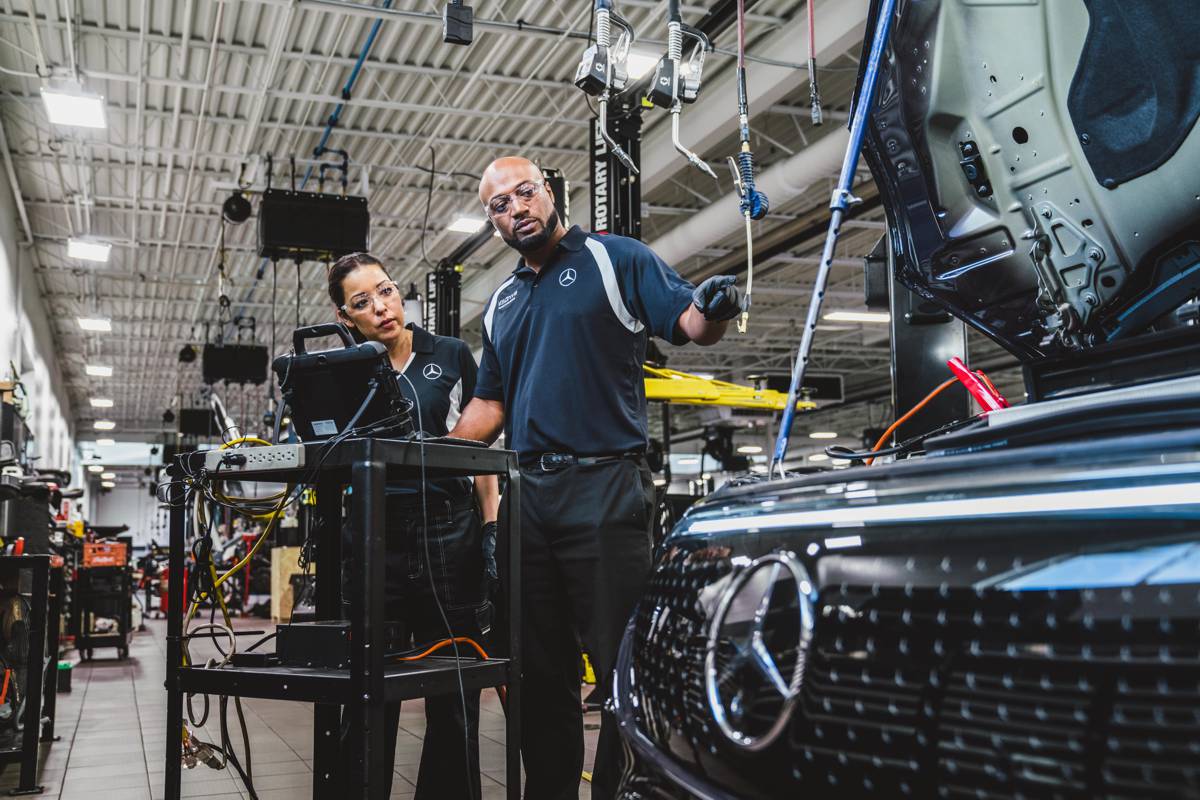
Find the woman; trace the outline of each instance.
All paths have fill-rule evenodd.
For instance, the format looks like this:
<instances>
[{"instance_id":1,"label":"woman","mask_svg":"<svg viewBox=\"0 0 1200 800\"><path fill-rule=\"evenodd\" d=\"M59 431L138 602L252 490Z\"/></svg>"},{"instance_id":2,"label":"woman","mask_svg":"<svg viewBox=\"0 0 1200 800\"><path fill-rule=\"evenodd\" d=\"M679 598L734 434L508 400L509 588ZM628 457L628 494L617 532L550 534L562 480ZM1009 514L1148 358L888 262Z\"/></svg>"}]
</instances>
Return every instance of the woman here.
<instances>
[{"instance_id":1,"label":"woman","mask_svg":"<svg viewBox=\"0 0 1200 800\"><path fill-rule=\"evenodd\" d=\"M387 497L387 544L386 579L388 619L402 619L414 645L448 639L447 621L455 636L466 636L481 642L490 620L489 586L495 577L494 546L499 499L496 476L427 480L423 493L419 480L388 485ZM378 259L364 252L341 257L328 272L328 290L339 320L364 340L378 341L385 346L405 397L414 402L414 424L431 437L446 435L473 394L477 367L467 344L457 339L432 335L413 324L405 325L402 295ZM465 700L457 693L426 697L426 731L416 791L416 800L446 800L481 797L478 749L479 690L467 694ZM391 776L400 708L398 703L387 706L387 774ZM344 715L342 728L343 766L363 752Z\"/></svg>"}]
</instances>

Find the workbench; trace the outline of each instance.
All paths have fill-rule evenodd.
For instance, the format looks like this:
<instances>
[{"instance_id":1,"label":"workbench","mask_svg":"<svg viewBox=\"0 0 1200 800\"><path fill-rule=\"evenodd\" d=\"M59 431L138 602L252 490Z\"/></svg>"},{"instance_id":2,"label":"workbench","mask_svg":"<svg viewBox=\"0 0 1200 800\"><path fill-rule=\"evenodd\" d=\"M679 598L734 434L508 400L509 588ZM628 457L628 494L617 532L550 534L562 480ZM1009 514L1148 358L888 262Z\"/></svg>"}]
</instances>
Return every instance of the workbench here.
<instances>
[{"instance_id":1,"label":"workbench","mask_svg":"<svg viewBox=\"0 0 1200 800\"><path fill-rule=\"evenodd\" d=\"M348 670L278 666L206 668L182 665L185 606L183 580L170 581L166 667L168 698L165 767L165 799L178 800L180 793L184 694L196 693L314 703L313 800L351 798L383 800L389 782L384 760L376 756L385 748L384 703L460 691L455 659L431 657L410 663L384 663L385 487L389 482L421 479L423 458L425 479L492 474L508 476L498 552L507 552L510 586L520 586L520 475L515 453L463 443L351 438L329 450L320 442L304 445L304 466L294 469L215 471L208 479L292 483L309 482L316 490L314 535L317 567L316 616L318 620L342 619L341 596L343 500L347 509L346 524L353 550L353 583L364 588L357 596L348 598L352 640ZM507 646L509 657L461 661L462 686L468 691L506 685L506 782L508 799L520 799L520 624L510 624ZM204 452L179 455L171 469L170 575L183 574L192 505L182 478L197 475L204 462ZM350 786L337 783L341 706L360 729L365 746L361 767ZM508 619L520 620L520 592L508 592Z\"/></svg>"}]
</instances>

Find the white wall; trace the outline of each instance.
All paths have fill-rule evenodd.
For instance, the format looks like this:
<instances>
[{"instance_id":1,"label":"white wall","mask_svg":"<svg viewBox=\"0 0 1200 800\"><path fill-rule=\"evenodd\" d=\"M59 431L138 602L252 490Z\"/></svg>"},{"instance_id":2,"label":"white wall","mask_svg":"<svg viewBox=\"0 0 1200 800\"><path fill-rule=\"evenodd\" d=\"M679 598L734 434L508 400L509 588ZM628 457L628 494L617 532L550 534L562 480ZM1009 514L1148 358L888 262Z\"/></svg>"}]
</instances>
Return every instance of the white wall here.
<instances>
[{"instance_id":1,"label":"white wall","mask_svg":"<svg viewBox=\"0 0 1200 800\"><path fill-rule=\"evenodd\" d=\"M68 470L77 473L72 485L79 485L78 461L70 403L57 358L58 350L37 285L30 251L24 239L12 190L7 180L0 176L0 242L0 379L11 379L13 367L26 389L26 422L35 439L36 466Z\"/></svg>"},{"instance_id":2,"label":"white wall","mask_svg":"<svg viewBox=\"0 0 1200 800\"><path fill-rule=\"evenodd\" d=\"M156 526L162 516L155 498L150 496L148 488L138 488L134 486L122 486L93 497L93 516L88 520L91 525L107 526L127 525L135 546L148 545L151 538L155 538L160 545L167 544L165 531L157 531Z\"/></svg>"}]
</instances>

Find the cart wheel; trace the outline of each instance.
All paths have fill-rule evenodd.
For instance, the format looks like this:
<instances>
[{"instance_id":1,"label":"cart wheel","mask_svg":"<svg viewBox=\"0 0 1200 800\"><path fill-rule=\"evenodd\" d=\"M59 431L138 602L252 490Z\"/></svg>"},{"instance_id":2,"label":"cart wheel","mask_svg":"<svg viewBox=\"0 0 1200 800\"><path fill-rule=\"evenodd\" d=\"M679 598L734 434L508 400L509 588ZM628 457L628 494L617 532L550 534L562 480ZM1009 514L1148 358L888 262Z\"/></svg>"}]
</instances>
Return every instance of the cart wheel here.
<instances>
[{"instance_id":1,"label":"cart wheel","mask_svg":"<svg viewBox=\"0 0 1200 800\"><path fill-rule=\"evenodd\" d=\"M127 646L119 646L118 649L118 656L119 660L125 660L128 656L129 651Z\"/></svg>"}]
</instances>

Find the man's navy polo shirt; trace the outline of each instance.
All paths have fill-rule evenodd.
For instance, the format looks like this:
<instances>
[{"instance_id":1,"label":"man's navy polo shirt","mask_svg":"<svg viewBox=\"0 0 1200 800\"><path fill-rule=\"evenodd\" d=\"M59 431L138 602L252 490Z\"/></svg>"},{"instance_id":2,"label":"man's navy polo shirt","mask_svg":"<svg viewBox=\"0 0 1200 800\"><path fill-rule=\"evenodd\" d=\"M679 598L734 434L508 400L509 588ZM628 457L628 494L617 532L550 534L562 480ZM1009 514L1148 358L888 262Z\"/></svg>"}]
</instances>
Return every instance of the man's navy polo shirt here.
<instances>
[{"instance_id":1,"label":"man's navy polo shirt","mask_svg":"<svg viewBox=\"0 0 1200 800\"><path fill-rule=\"evenodd\" d=\"M613 235L589 235L574 225L561 241L552 259L537 273L521 259L511 277L496 290L485 308L483 327L483 352L474 396L504 403L506 446L526 456L548 452L600 455L644 450L647 444L645 384L642 366L649 334L680 345L688 341L675 323L692 301L693 287L639 240Z\"/></svg>"}]
</instances>

